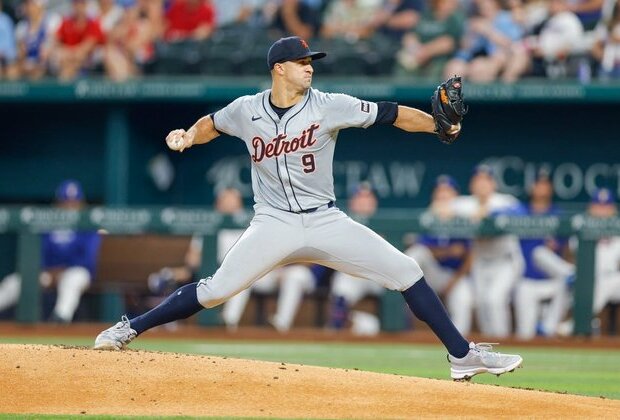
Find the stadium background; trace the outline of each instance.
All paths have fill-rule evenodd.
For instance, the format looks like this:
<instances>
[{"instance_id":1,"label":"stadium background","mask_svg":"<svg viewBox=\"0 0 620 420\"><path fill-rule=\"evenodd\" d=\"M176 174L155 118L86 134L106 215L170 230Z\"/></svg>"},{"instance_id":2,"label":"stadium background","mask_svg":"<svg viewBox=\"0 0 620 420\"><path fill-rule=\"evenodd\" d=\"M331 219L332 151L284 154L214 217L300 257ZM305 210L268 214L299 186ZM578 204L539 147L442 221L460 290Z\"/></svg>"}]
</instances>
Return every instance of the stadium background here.
<instances>
[{"instance_id":1,"label":"stadium background","mask_svg":"<svg viewBox=\"0 0 620 420\"><path fill-rule=\"evenodd\" d=\"M108 206L185 206L211 208L216 189L227 184L241 188L246 206L252 205L248 163L242 143L224 136L208 146L178 155L167 150L162 140L171 128L190 126L197 117L216 110L239 95L254 93L268 86L269 78L252 76L195 76L159 77L117 84L94 77L63 84L49 79L41 82L0 82L0 125L3 131L0 148L0 205L48 205L54 188L62 179L75 178L83 183L90 204ZM464 92L471 107L460 140L449 148L428 135L409 135L388 127L374 127L363 133L351 129L340 134L335 161L336 194L341 201L360 180L372 181L383 209L422 209L428 202L432 181L438 173L451 173L465 189L473 167L482 161L492 164L500 176L500 189L524 200L526 188L539 167L549 167L560 207L571 213L583 210L594 188L606 186L620 196L620 168L614 132L620 98L620 86L612 82L589 82L585 84L571 79L558 81L525 81L515 84L466 85ZM531 350L535 368L548 375L533 381L532 377L495 383L619 398L616 377L613 373L619 344L615 338L579 340L580 349L551 366L549 361L558 350L544 342L545 348ZM339 78L316 71L316 88L344 92L371 100L392 100L429 111L429 97L436 81L382 77ZM243 343L248 352L233 350L241 343L216 328L198 329L201 342L209 342L212 330L222 349L207 348L207 353L266 359L262 342L279 347L277 337L250 329L260 340ZM90 334L100 329L100 324L76 332L81 338L65 338L63 330L33 330L29 339L9 326L0 333L0 341L60 343L88 345ZM15 270L19 249L15 233L0 234L0 276ZM587 376L595 391L574 390L564 383L569 376L576 382ZM275 359L329 365L325 358L297 358L276 353ZM431 372L403 371L407 374L442 377L441 366ZM359 363L368 369L395 373L398 368ZM164 334L164 342L157 342L148 349L166 349L172 334ZM169 186L158 177L154 164L168 175ZM171 351L194 352L182 345L169 346ZM566 366L589 360L575 373ZM567 376L558 378L548 372L566 369ZM575 345L574 341L553 341L552 346ZM388 353L383 348L370 348L374 356ZM334 354L330 346L315 350L324 354ZM606 350L592 350L604 340ZM344 361L337 366L354 367ZM415 335L410 345L416 347Z\"/></svg>"}]
</instances>

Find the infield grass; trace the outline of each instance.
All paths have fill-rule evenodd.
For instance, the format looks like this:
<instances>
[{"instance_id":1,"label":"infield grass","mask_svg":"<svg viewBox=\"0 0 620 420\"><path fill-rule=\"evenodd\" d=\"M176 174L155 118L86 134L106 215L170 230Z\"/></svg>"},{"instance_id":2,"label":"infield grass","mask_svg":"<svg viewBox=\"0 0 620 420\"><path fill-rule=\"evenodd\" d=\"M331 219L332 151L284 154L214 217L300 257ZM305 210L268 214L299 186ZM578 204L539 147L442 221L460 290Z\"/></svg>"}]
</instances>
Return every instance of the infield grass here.
<instances>
[{"instance_id":1,"label":"infield grass","mask_svg":"<svg viewBox=\"0 0 620 420\"><path fill-rule=\"evenodd\" d=\"M340 343L336 342L322 343L296 343L288 341L241 341L161 339L140 338L131 344L130 348L157 351L210 355L362 370L392 374L449 380L449 369L444 348L438 345L404 344ZM497 377L490 375L479 375L474 378L473 382L503 386L620 399L620 354L619 350L519 347L501 347L499 351L507 353L518 353L524 357L524 367L514 372ZM55 344L92 346L92 339L67 337L37 337L23 338L0 337L0 343Z\"/></svg>"}]
</instances>

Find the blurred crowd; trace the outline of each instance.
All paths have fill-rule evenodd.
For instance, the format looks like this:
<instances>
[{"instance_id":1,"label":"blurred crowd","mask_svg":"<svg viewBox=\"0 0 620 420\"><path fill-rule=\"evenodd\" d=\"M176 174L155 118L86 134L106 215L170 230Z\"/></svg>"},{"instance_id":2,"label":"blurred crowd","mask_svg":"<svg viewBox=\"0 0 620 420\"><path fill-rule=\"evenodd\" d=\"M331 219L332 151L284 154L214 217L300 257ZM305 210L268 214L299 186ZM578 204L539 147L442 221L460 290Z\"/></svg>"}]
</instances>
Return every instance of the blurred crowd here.
<instances>
[{"instance_id":1,"label":"blurred crowd","mask_svg":"<svg viewBox=\"0 0 620 420\"><path fill-rule=\"evenodd\" d=\"M327 60L316 63L324 73L341 75L360 74L427 78L437 80L457 73L474 82L513 82L526 77L571 78L587 83L593 79L620 78L620 0L0 0L0 79L38 79L52 76L64 81L94 75L121 81L147 74L266 74L265 54L272 40L287 35L297 35L332 53Z\"/></svg>"}]
</instances>

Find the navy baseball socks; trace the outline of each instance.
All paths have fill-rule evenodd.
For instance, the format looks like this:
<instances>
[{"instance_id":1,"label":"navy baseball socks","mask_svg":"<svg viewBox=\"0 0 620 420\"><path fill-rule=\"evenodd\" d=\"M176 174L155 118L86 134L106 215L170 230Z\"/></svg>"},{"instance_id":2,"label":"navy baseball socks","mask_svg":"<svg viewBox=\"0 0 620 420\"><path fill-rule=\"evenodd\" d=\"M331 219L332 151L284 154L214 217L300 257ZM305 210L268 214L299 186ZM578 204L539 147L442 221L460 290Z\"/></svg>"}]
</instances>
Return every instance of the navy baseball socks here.
<instances>
[{"instance_id":1,"label":"navy baseball socks","mask_svg":"<svg viewBox=\"0 0 620 420\"><path fill-rule=\"evenodd\" d=\"M103 331L96 337L95 342L94 349L99 350L122 350L128 344L139 334L153 327L167 323L179 319L184 319L200 311L204 307L198 302L196 289L197 283L193 282L178 289L155 308L142 315L130 320L124 314L121 318L121 321L115 325Z\"/></svg>"},{"instance_id":2,"label":"navy baseball socks","mask_svg":"<svg viewBox=\"0 0 620 420\"><path fill-rule=\"evenodd\" d=\"M468 353L470 348L469 344L456 328L449 317L446 310L434 291L428 285L423 276L419 281L405 291L401 292L411 310L417 318L427 323L447 349L449 354L457 358L464 358Z\"/></svg>"},{"instance_id":3,"label":"navy baseball socks","mask_svg":"<svg viewBox=\"0 0 620 420\"><path fill-rule=\"evenodd\" d=\"M130 320L131 329L135 330L138 335L147 330L156 326L177 320L187 318L205 308L198 302L197 295L197 283L195 282L186 285L178 289L157 306L144 314Z\"/></svg>"},{"instance_id":4,"label":"navy baseball socks","mask_svg":"<svg viewBox=\"0 0 620 420\"><path fill-rule=\"evenodd\" d=\"M450 364L450 372L451 378L457 381L468 381L474 376L481 373L489 373L497 375L513 371L522 365L523 359L520 355L503 354L492 351L492 346L488 343L468 343L458 331L450 319L443 305L433 290L429 287L423 277L418 282L402 293L408 305L414 314L421 320L427 323L442 342L448 351L448 360Z\"/></svg>"}]
</instances>

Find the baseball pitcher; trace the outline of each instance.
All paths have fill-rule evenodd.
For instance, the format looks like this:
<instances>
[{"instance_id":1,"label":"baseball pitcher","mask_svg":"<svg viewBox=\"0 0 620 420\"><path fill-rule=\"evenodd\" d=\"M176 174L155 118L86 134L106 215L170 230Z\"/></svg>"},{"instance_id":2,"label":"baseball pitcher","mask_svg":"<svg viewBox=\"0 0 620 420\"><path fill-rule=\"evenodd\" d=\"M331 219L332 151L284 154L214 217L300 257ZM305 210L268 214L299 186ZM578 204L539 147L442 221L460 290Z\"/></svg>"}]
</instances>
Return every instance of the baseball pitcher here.
<instances>
[{"instance_id":1,"label":"baseball pitcher","mask_svg":"<svg viewBox=\"0 0 620 420\"><path fill-rule=\"evenodd\" d=\"M269 50L267 59L273 87L255 95L240 97L219 111L201 118L187 130L172 130L165 140L171 149L179 151L210 142L222 133L241 139L245 143L251 160L255 215L249 227L227 255L214 275L179 289L157 307L146 313L130 320L124 317L114 326L102 332L95 340L95 349L120 349L144 331L171 320L186 318L205 308L215 307L246 288L266 273L282 265L301 262L317 263L354 276L369 279L391 289L400 291L415 315L427 323L448 349L452 378L465 379L482 372L501 374L521 366L522 357L491 352L489 346L468 343L453 325L438 298L426 282L416 261L402 253L367 227L355 222L335 206L332 169L334 151L339 131L349 127L369 127L375 124L390 124L409 132L437 133L441 141L452 143L460 133L462 118L466 111L461 92L461 80L457 76L439 85L432 97L433 115L391 102L369 102L343 94L323 93L311 87L313 72L312 61L326 57L325 52L312 52L306 41L297 36L277 40Z\"/></svg>"}]
</instances>

